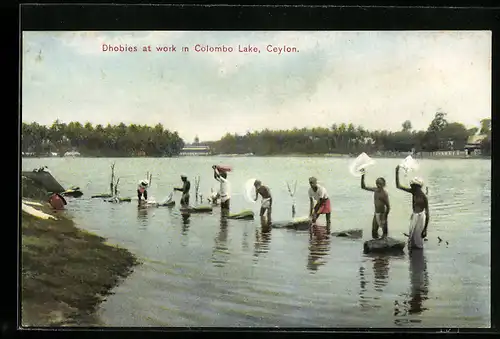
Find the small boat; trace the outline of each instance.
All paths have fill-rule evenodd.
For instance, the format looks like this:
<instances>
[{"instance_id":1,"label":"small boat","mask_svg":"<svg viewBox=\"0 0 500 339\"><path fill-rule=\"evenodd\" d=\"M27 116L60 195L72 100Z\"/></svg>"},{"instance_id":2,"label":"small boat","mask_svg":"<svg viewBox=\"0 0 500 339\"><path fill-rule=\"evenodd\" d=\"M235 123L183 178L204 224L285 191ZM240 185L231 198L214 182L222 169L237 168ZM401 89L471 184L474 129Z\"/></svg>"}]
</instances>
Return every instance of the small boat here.
<instances>
[{"instance_id":1,"label":"small boat","mask_svg":"<svg viewBox=\"0 0 500 339\"><path fill-rule=\"evenodd\" d=\"M246 210L236 213L230 213L227 217L228 219L241 220L254 220L254 212L250 210Z\"/></svg>"},{"instance_id":2,"label":"small boat","mask_svg":"<svg viewBox=\"0 0 500 339\"><path fill-rule=\"evenodd\" d=\"M213 207L209 205L202 205L198 206L180 207L181 212L188 213L209 213L213 211Z\"/></svg>"},{"instance_id":3,"label":"small boat","mask_svg":"<svg viewBox=\"0 0 500 339\"><path fill-rule=\"evenodd\" d=\"M114 196L108 193L106 194L100 194L91 196L91 198L110 198Z\"/></svg>"},{"instance_id":4,"label":"small boat","mask_svg":"<svg viewBox=\"0 0 500 339\"><path fill-rule=\"evenodd\" d=\"M77 198L83 196L83 192L81 191L79 187L75 186L72 187L60 193L63 196L68 197L72 197Z\"/></svg>"},{"instance_id":5,"label":"small boat","mask_svg":"<svg viewBox=\"0 0 500 339\"><path fill-rule=\"evenodd\" d=\"M57 220L57 218L49 214L47 214L32 207L22 202L22 211L38 218L47 220L48 219L52 219Z\"/></svg>"},{"instance_id":6,"label":"small boat","mask_svg":"<svg viewBox=\"0 0 500 339\"><path fill-rule=\"evenodd\" d=\"M300 217L289 220L284 221L272 222L271 225L272 228L281 228L299 230L309 230L309 228L311 224L310 218L306 216L304 217Z\"/></svg>"},{"instance_id":7,"label":"small boat","mask_svg":"<svg viewBox=\"0 0 500 339\"><path fill-rule=\"evenodd\" d=\"M404 241L395 239L390 237L385 237L387 238L373 239L364 242L363 251L365 254L370 253L384 253L386 254L403 252L406 242Z\"/></svg>"},{"instance_id":8,"label":"small boat","mask_svg":"<svg viewBox=\"0 0 500 339\"><path fill-rule=\"evenodd\" d=\"M114 203L131 202L132 200L132 198L128 197L123 198L117 197L113 197L104 201Z\"/></svg>"},{"instance_id":9,"label":"small boat","mask_svg":"<svg viewBox=\"0 0 500 339\"><path fill-rule=\"evenodd\" d=\"M330 234L336 237L344 237L353 239L356 238L362 238L363 234L363 230L361 229L348 229L350 230L346 230L337 232L333 232Z\"/></svg>"}]
</instances>

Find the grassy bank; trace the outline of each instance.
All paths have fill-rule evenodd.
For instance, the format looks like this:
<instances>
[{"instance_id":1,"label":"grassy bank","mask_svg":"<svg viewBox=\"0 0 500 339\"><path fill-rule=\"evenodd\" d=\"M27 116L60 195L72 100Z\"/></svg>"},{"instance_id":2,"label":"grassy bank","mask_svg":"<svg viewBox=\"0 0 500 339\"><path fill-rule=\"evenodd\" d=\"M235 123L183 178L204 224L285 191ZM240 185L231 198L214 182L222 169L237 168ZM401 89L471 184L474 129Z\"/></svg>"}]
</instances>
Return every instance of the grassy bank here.
<instances>
[{"instance_id":1,"label":"grassy bank","mask_svg":"<svg viewBox=\"0 0 500 339\"><path fill-rule=\"evenodd\" d=\"M134 265L138 263L135 257L126 250L106 243L105 239L77 228L72 220L64 216L64 212L54 212L47 204L43 207L35 207L46 213L56 216L58 220L46 220L37 218L26 213L22 213L21 256L20 260L21 268L21 326L53 326L76 325L91 326L100 324L93 315L96 308L115 285L130 273ZM28 180L23 180L23 198L40 201L40 197L44 195L44 191Z\"/></svg>"}]
</instances>

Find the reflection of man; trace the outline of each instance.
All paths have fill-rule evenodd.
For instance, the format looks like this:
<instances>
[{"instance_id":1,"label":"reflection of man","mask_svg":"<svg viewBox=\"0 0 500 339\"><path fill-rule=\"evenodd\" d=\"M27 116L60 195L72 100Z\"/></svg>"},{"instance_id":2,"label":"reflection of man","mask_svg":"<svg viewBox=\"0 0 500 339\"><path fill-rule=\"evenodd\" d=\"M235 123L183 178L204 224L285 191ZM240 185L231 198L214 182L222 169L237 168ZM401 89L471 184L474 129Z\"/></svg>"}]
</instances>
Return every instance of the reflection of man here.
<instances>
[{"instance_id":1,"label":"reflection of man","mask_svg":"<svg viewBox=\"0 0 500 339\"><path fill-rule=\"evenodd\" d=\"M330 237L319 238L315 237L311 237L309 243L309 253L308 257L307 268L311 271L317 271L320 266L326 263L323 259L325 258L328 253L330 249Z\"/></svg>"},{"instance_id":2,"label":"reflection of man","mask_svg":"<svg viewBox=\"0 0 500 339\"><path fill-rule=\"evenodd\" d=\"M261 253L267 253L269 249L269 245L271 238L271 234L270 229L269 227L265 225L259 230L259 228L256 228L255 232L254 253L254 257L259 257L257 256Z\"/></svg>"},{"instance_id":3,"label":"reflection of man","mask_svg":"<svg viewBox=\"0 0 500 339\"><path fill-rule=\"evenodd\" d=\"M215 266L221 267L225 265L229 259L228 246L227 248L228 228L228 222L226 216L223 214L221 214L220 223L220 229L218 234L215 240L212 257L212 261Z\"/></svg>"},{"instance_id":4,"label":"reflection of man","mask_svg":"<svg viewBox=\"0 0 500 339\"><path fill-rule=\"evenodd\" d=\"M386 256L380 255L382 256L377 256L373 257L373 270L375 279L374 282L374 287L377 292L383 292L382 288L386 286L388 282L389 266L389 258Z\"/></svg>"},{"instance_id":5,"label":"reflection of man","mask_svg":"<svg viewBox=\"0 0 500 339\"><path fill-rule=\"evenodd\" d=\"M419 314L426 309L422 307L422 302L428 299L427 297L428 293L428 286L429 282L425 255L423 250L414 250L409 253L410 259L410 272L411 294L411 299L409 303L410 307L409 314Z\"/></svg>"}]
</instances>

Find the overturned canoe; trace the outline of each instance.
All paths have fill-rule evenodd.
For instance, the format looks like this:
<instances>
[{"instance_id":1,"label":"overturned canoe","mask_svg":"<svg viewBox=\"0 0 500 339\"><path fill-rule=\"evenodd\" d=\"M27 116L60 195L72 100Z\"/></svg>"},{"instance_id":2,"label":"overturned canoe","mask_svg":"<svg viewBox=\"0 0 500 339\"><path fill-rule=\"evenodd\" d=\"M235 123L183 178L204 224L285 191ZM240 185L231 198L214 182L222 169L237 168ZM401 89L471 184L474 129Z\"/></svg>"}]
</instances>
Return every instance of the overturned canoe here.
<instances>
[{"instance_id":1,"label":"overturned canoe","mask_svg":"<svg viewBox=\"0 0 500 339\"><path fill-rule=\"evenodd\" d=\"M202 205L198 206L180 207L181 212L188 213L203 213L212 212L213 209L212 206L205 205Z\"/></svg>"},{"instance_id":2,"label":"overturned canoe","mask_svg":"<svg viewBox=\"0 0 500 339\"><path fill-rule=\"evenodd\" d=\"M309 230L310 224L311 223L309 217L301 217L299 218L295 218L291 220L285 221L272 222L271 227L274 228L282 228L298 230Z\"/></svg>"},{"instance_id":3,"label":"overturned canoe","mask_svg":"<svg viewBox=\"0 0 500 339\"><path fill-rule=\"evenodd\" d=\"M230 213L227 217L228 219L243 220L254 220L254 212L250 210L246 210L238 213Z\"/></svg>"},{"instance_id":4,"label":"overturned canoe","mask_svg":"<svg viewBox=\"0 0 500 339\"><path fill-rule=\"evenodd\" d=\"M83 196L83 192L81 191L79 187L73 187L69 189L68 189L63 192L59 193L63 196L67 196L77 198Z\"/></svg>"},{"instance_id":5,"label":"overturned canoe","mask_svg":"<svg viewBox=\"0 0 500 339\"><path fill-rule=\"evenodd\" d=\"M62 185L47 171L22 171L22 175L32 180L39 185L49 192L57 193L61 193L65 191Z\"/></svg>"},{"instance_id":6,"label":"overturned canoe","mask_svg":"<svg viewBox=\"0 0 500 339\"><path fill-rule=\"evenodd\" d=\"M363 230L361 229L349 229L351 230L346 230L338 232L332 232L331 235L338 237L357 238L362 238L363 234Z\"/></svg>"},{"instance_id":7,"label":"overturned canoe","mask_svg":"<svg viewBox=\"0 0 500 339\"><path fill-rule=\"evenodd\" d=\"M44 205L38 202L26 200L24 199L22 199L22 203L27 205L34 206L38 206L43 207Z\"/></svg>"},{"instance_id":8,"label":"overturned canoe","mask_svg":"<svg viewBox=\"0 0 500 339\"><path fill-rule=\"evenodd\" d=\"M170 207L175 206L175 201L173 200L168 201L163 203L157 203L156 206L165 206Z\"/></svg>"},{"instance_id":9,"label":"overturned canoe","mask_svg":"<svg viewBox=\"0 0 500 339\"><path fill-rule=\"evenodd\" d=\"M26 213L41 219L52 219L57 220L57 218L49 214L47 214L32 207L28 205L26 205L23 201L22 206L22 211Z\"/></svg>"},{"instance_id":10,"label":"overturned canoe","mask_svg":"<svg viewBox=\"0 0 500 339\"><path fill-rule=\"evenodd\" d=\"M92 195L91 198L110 198L114 196L110 194L99 194L97 195Z\"/></svg>"},{"instance_id":11,"label":"overturned canoe","mask_svg":"<svg viewBox=\"0 0 500 339\"><path fill-rule=\"evenodd\" d=\"M105 201L113 203L130 202L132 201L132 199L128 197L126 198L122 198L116 197L111 199L105 200Z\"/></svg>"},{"instance_id":12,"label":"overturned canoe","mask_svg":"<svg viewBox=\"0 0 500 339\"><path fill-rule=\"evenodd\" d=\"M403 252L406 242L404 241L395 239L390 237L378 239L372 239L364 242L363 248L365 253L390 253Z\"/></svg>"}]
</instances>

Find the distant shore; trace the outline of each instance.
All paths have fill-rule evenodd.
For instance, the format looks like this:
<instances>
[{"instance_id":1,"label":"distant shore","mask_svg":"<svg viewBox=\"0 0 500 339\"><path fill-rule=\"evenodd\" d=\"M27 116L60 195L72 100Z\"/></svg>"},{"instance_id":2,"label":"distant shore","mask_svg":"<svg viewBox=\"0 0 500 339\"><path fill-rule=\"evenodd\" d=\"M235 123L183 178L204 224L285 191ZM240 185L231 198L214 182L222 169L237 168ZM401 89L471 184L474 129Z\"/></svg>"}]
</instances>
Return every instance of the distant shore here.
<instances>
[{"instance_id":1,"label":"distant shore","mask_svg":"<svg viewBox=\"0 0 500 339\"><path fill-rule=\"evenodd\" d=\"M43 207L36 208L55 217L59 220L44 220L23 212L21 220L22 233L21 246L21 326L33 327L58 326L101 326L94 314L96 308L119 282L123 278L130 274L134 266L139 263L135 256L127 250L105 242L105 238L77 228L73 221L60 212L54 212L42 198L46 193L27 179L22 179L22 199L42 203Z\"/></svg>"},{"instance_id":2,"label":"distant shore","mask_svg":"<svg viewBox=\"0 0 500 339\"><path fill-rule=\"evenodd\" d=\"M254 155L242 154L219 154L192 156L153 157L141 156L112 157L80 156L74 158L154 158L187 158L194 157L198 158L203 157L258 157L303 157L318 158L322 157L335 158L354 158L359 154L337 154L333 153L319 154L310 154L293 153L289 154ZM465 159L463 160L472 159L491 159L491 155L474 155L466 156L463 154L456 155L452 154L447 154L442 150L443 154L431 154L421 155L417 154L412 156L417 159ZM399 154L367 154L373 158L399 158L408 156L411 153L403 153ZM22 159L41 159L62 158L66 159L74 157L55 157L39 156L41 157L33 156L23 156Z\"/></svg>"}]
</instances>

